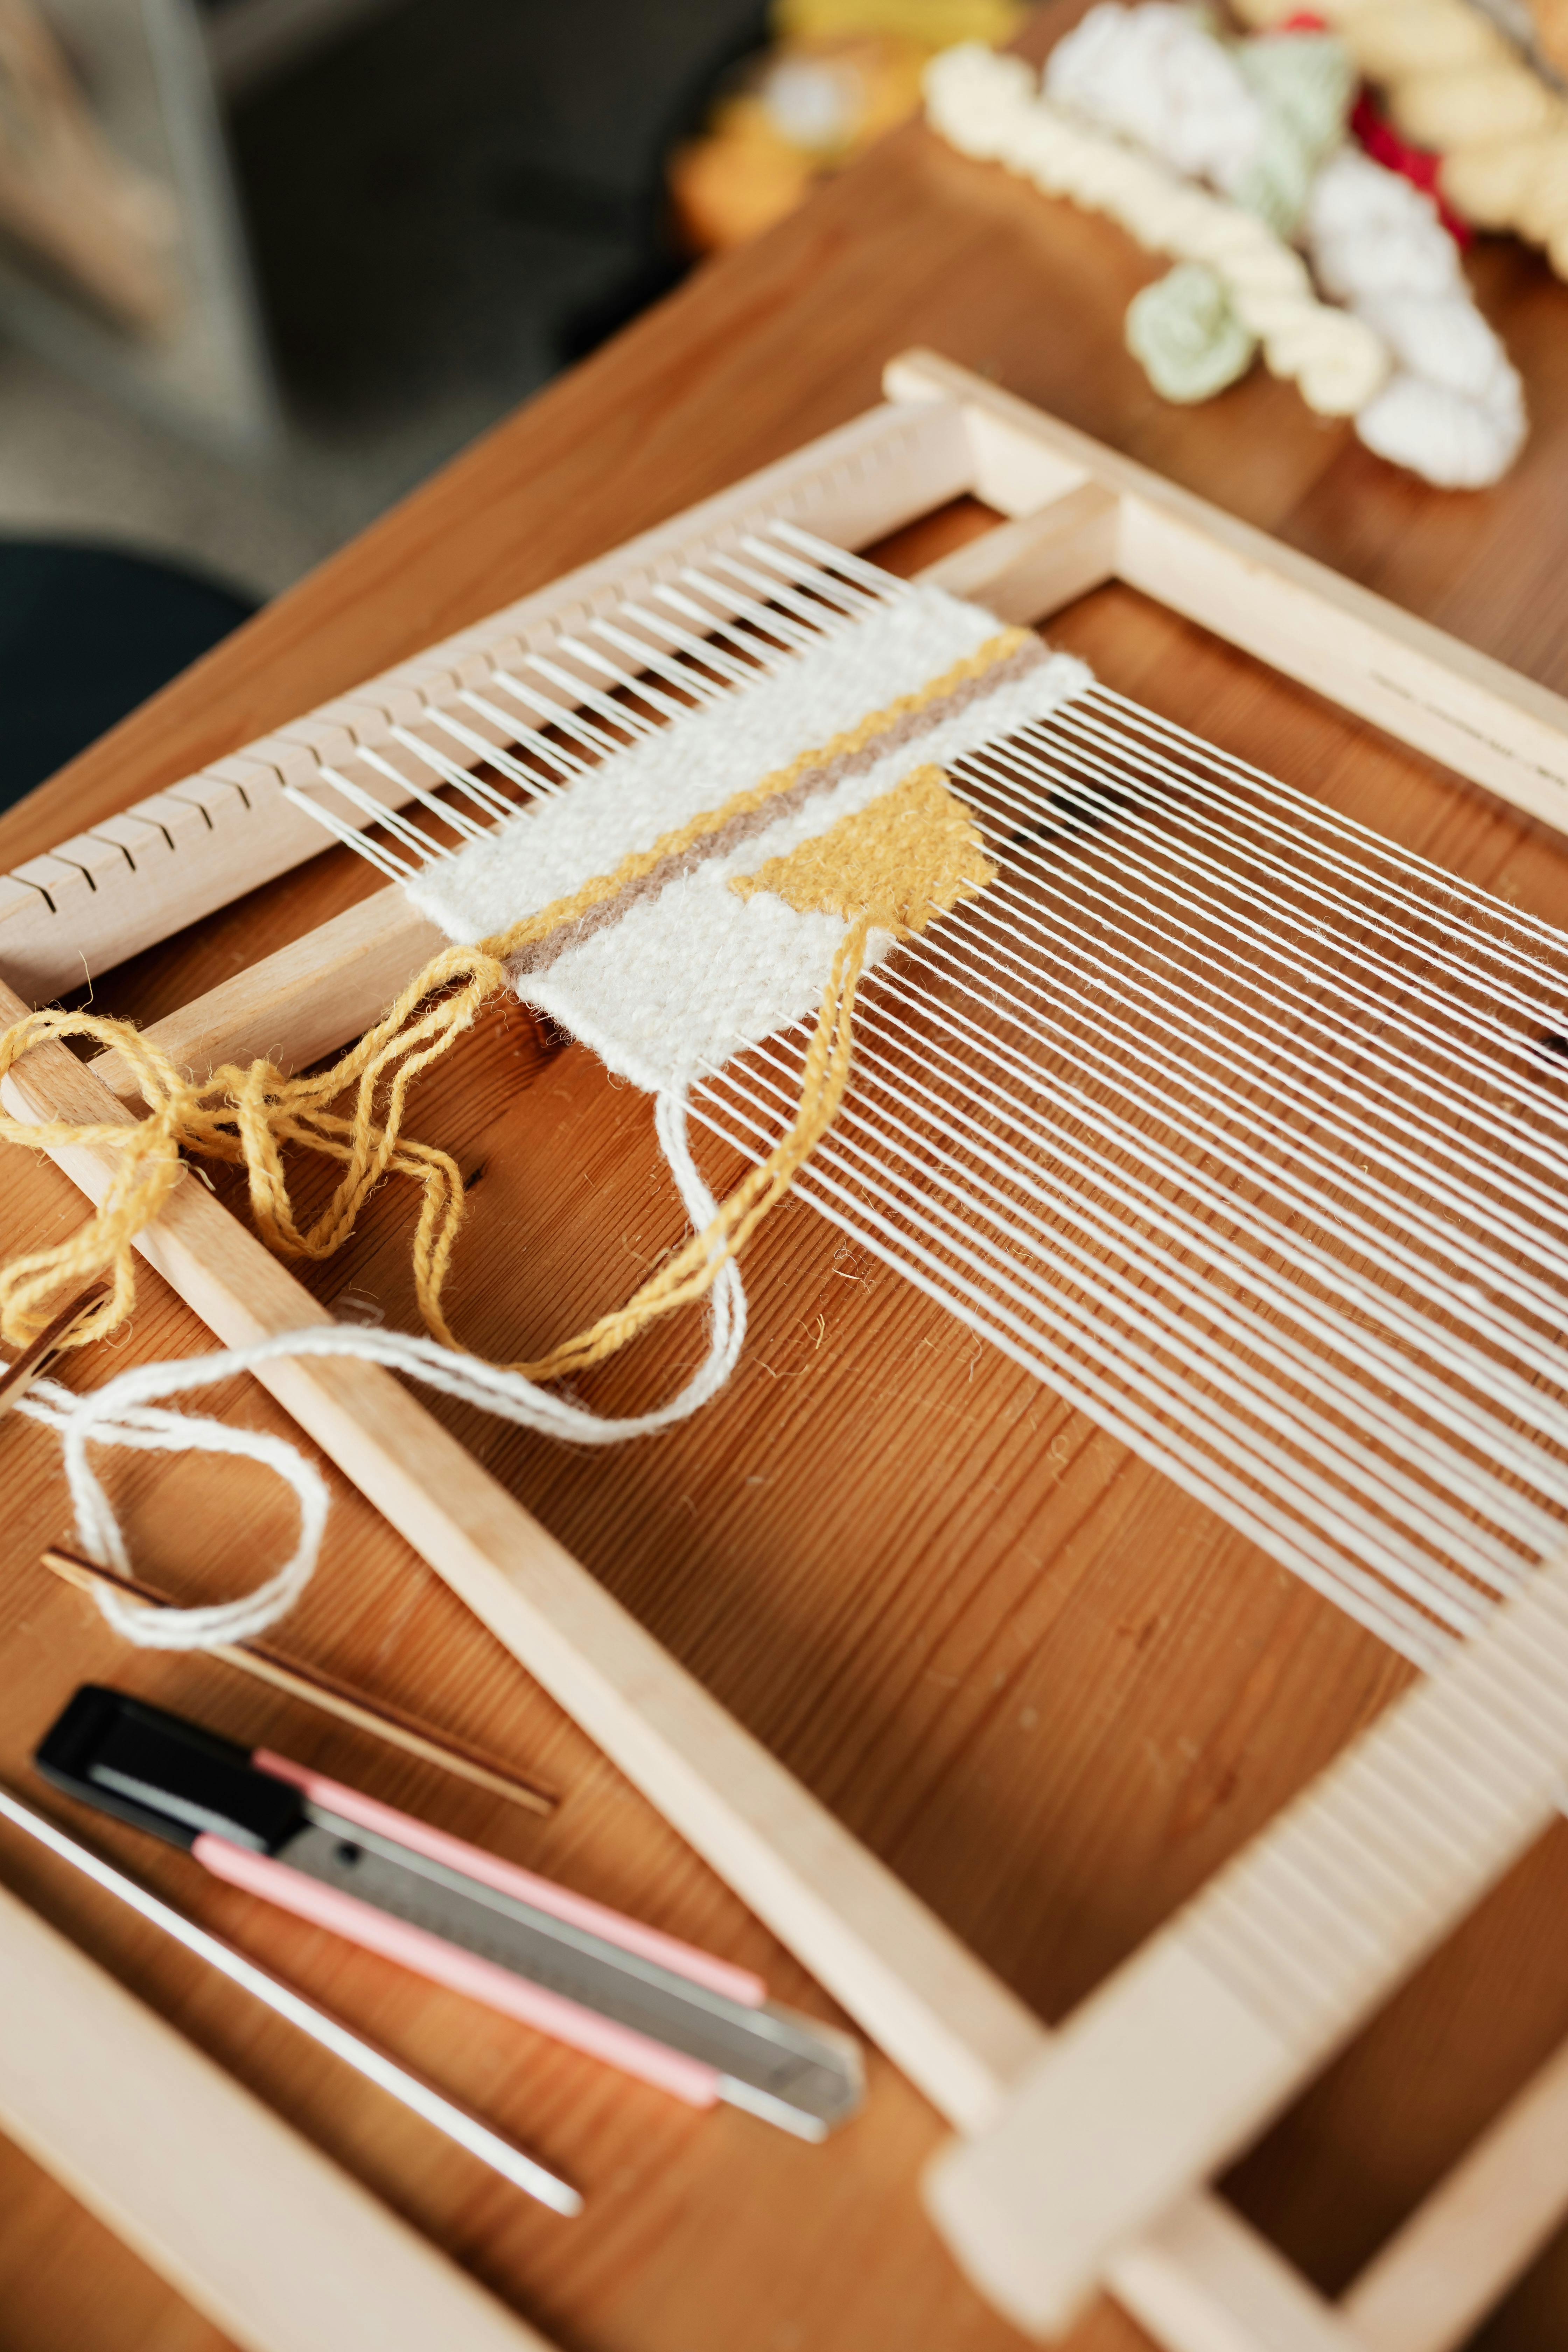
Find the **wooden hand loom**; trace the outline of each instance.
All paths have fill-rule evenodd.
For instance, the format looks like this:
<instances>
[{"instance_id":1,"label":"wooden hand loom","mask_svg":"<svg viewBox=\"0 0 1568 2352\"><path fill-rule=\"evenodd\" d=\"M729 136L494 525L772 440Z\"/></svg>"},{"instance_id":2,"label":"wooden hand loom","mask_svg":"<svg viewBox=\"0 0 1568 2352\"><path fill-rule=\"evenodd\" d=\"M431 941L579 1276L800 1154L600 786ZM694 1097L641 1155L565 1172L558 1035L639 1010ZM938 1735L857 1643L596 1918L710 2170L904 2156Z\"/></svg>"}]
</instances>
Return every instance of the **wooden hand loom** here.
<instances>
[{"instance_id":1,"label":"wooden hand loom","mask_svg":"<svg viewBox=\"0 0 1568 2352\"><path fill-rule=\"evenodd\" d=\"M330 766L392 805L401 732L427 740L431 713L599 597L671 574L695 554L779 517L847 548L866 545L967 491L1009 519L927 574L1010 620L1033 623L1107 580L1119 578L1547 824L1568 833L1568 705L955 367L918 354L889 370L889 404L464 635L0 880L0 951L8 1017L77 984L314 853L321 836L283 794ZM359 1364L278 1365L266 1382L309 1433L956 2126L1011 2168L1007 2100L1049 2050L1045 2030L384 1373ZM1188 2132L1136 2211L1106 2217L1089 2255L1119 2298L1160 2341L1185 2352L1320 2352L1451 2345L1512 2278L1568 2203L1568 2158L1539 2154L1568 2097L1561 2066L1541 2080L1337 2307L1329 2305L1201 2184L1473 1900L1513 1850L1501 1830L1465 1868L1437 1863L1429 1906L1360 1957L1337 2012L1210 2127ZM198 1068L265 1050L286 1066L302 1066L360 1033L426 959L437 935L388 889L150 1030L177 1061ZM187 1184L140 1246L226 1344L241 1344L325 1318L317 1302L205 1192ZM132 1118L131 1080L109 1055L92 1071L54 1046L32 1054L6 1084L7 1106L27 1118ZM108 1171L90 1153L63 1153L61 1164L95 1198Z\"/></svg>"}]
</instances>

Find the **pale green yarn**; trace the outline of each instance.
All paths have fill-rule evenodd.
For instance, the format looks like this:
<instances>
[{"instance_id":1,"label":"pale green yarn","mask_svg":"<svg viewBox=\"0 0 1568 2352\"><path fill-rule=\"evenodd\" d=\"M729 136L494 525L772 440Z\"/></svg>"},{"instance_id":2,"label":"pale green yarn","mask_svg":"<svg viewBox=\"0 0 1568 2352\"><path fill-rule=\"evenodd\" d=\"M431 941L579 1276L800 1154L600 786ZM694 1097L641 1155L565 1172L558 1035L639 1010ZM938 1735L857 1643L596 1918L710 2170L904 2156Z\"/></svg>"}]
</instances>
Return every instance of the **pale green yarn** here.
<instances>
[{"instance_id":1,"label":"pale green yarn","mask_svg":"<svg viewBox=\"0 0 1568 2352\"><path fill-rule=\"evenodd\" d=\"M1287 239L1294 233L1305 208L1311 180L1321 162L1342 143L1356 84L1355 69L1345 44L1331 33L1259 37L1235 46L1230 54L1259 103L1265 125L1261 149L1233 194L1235 200Z\"/></svg>"},{"instance_id":2,"label":"pale green yarn","mask_svg":"<svg viewBox=\"0 0 1568 2352\"><path fill-rule=\"evenodd\" d=\"M1194 404L1213 396L1244 373L1255 356L1258 340L1233 311L1223 280L1206 264L1182 262L1134 298L1126 314L1125 339L1129 349L1143 367L1155 391L1172 403Z\"/></svg>"},{"instance_id":3,"label":"pale green yarn","mask_svg":"<svg viewBox=\"0 0 1568 2352\"><path fill-rule=\"evenodd\" d=\"M1313 166L1300 141L1289 125L1266 110L1267 125L1263 144L1230 192L1236 204L1257 216L1283 239L1289 242L1305 208Z\"/></svg>"},{"instance_id":4,"label":"pale green yarn","mask_svg":"<svg viewBox=\"0 0 1568 2352\"><path fill-rule=\"evenodd\" d=\"M1357 83L1356 70L1345 43L1332 33L1300 32L1281 36L1264 36L1240 43L1232 54L1244 78L1269 112L1289 125L1315 163L1342 143Z\"/></svg>"}]
</instances>

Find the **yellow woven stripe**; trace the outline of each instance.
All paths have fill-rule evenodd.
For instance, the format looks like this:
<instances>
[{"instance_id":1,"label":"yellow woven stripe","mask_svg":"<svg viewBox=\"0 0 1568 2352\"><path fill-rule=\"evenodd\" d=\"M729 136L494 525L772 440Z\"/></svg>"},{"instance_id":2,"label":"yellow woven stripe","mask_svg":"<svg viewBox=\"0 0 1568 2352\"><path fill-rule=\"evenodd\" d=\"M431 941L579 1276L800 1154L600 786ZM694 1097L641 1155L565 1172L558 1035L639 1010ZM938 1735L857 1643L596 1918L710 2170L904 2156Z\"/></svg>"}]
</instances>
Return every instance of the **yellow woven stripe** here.
<instances>
[{"instance_id":1,"label":"yellow woven stripe","mask_svg":"<svg viewBox=\"0 0 1568 2352\"><path fill-rule=\"evenodd\" d=\"M538 942L647 877L666 860L679 857L733 822L792 789L804 774L860 751L908 717L959 690L1034 642L1029 631L1009 626L925 685L865 718L824 746L805 751L789 764L658 838L649 848L629 854L611 873L593 877L578 889L483 943L489 952L503 959Z\"/></svg>"},{"instance_id":2,"label":"yellow woven stripe","mask_svg":"<svg viewBox=\"0 0 1568 2352\"><path fill-rule=\"evenodd\" d=\"M948 789L940 768L929 762L912 771L897 787L748 876L734 876L728 887L744 898L765 891L778 896L798 912L826 911L852 919L864 915L872 926L904 935L922 932L932 917L979 893L994 878L996 870L985 856L977 827L967 807Z\"/></svg>"}]
</instances>

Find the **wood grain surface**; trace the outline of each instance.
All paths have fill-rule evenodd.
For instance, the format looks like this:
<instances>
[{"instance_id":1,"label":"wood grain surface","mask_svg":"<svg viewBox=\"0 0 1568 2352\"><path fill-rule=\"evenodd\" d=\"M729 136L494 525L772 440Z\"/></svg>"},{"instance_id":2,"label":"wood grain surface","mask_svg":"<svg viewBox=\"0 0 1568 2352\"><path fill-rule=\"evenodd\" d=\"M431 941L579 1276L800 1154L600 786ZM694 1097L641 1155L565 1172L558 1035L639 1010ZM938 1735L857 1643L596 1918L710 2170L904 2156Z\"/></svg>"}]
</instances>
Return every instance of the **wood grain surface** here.
<instances>
[{"instance_id":1,"label":"wood grain surface","mask_svg":"<svg viewBox=\"0 0 1568 2352\"><path fill-rule=\"evenodd\" d=\"M593 1461L459 1412L449 1423L492 1473L1044 2016L1059 2016L1403 1684L1406 1668L795 1203L780 1209L749 1254L752 1334L737 1381L699 1421L650 1446ZM1542 680L1568 690L1568 294L1522 251L1483 244L1470 267L1527 380L1535 432L1516 473L1485 496L1445 497L1390 470L1260 375L1194 414L1161 405L1121 346L1124 301L1152 271L1119 234L906 131L758 246L708 268L0 822L5 867L503 604L872 403L885 358L914 341L948 352ZM539 2212L7 1833L0 1877L556 2341L585 2352L988 2352L1016 2341L962 2284L918 2209L914 2180L940 2127L907 2084L874 2059L868 2113L826 2149L805 2149L728 2110L705 2118L204 1879L184 1858L101 1823L93 1834L163 1891L532 2147L589 2194L577 2223ZM127 1655L36 1555L68 1531L54 1443L16 1421L0 1427L6 1502L0 1549L0 1774L26 1785L27 1750L76 1682L102 1676L290 1753L764 1971L779 1997L826 2009L797 1968L337 1475L328 1557L287 1645L502 1755L564 1797L541 1822L205 1662ZM1568 2030L1568 1836L1557 1829L1232 2177L1229 2192L1320 2284L1337 2293ZM458 1328L481 1349L532 1351L621 1296L677 1233L644 1102L514 1008L496 1012L416 1097L416 1131L454 1148L475 1190L452 1295ZM1568 922L1568 850L1122 587L1084 597L1053 630L1114 684L1550 918ZM0 2346L7 2352L208 2352L221 2340L17 2153L0 2144ZM191 1598L242 1587L288 1542L287 1507L259 1472L146 1460L113 1475L146 1574ZM153 1020L369 892L371 870L337 851L115 974L98 1003ZM410 1201L385 1187L343 1255L310 1279L322 1301L411 1326ZM79 1195L53 1168L9 1151L0 1165L0 1225L8 1251L55 1239L80 1216ZM1494 2348L1568 2345L1568 2244L1556 2241L1476 2341ZM676 1322L587 1384L607 1409L662 1393L700 1339ZM118 1363L204 1348L207 1335L148 1276ZM910 570L987 520L960 509L889 551ZM1107 2352L1142 2339L1104 2305L1074 2341ZM226 1405L255 1426L289 1425L251 1387ZM1079 11L1065 8L1031 28L1037 51Z\"/></svg>"}]
</instances>

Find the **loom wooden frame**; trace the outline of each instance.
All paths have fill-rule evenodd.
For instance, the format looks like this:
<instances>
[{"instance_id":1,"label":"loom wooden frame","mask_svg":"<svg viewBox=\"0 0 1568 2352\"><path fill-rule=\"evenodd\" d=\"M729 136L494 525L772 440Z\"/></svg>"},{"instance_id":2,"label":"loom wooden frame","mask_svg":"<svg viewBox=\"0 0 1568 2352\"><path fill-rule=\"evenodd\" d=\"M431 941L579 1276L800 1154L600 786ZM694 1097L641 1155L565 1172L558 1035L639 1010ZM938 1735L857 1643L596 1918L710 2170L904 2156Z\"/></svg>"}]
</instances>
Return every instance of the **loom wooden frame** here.
<instances>
[{"instance_id":1,"label":"loom wooden frame","mask_svg":"<svg viewBox=\"0 0 1568 2352\"><path fill-rule=\"evenodd\" d=\"M395 801L383 772L355 761L367 748L397 764L399 727L419 737L449 698L572 620L777 516L850 548L866 544L967 491L1006 519L926 574L1013 620L1032 623L1107 581L1118 578L1568 835L1568 703L949 362L913 352L889 365L887 404L395 672L0 879L0 971L40 1002L174 930L315 851L321 838L282 794L330 765ZM963 2134L981 2130L1049 2040L1040 2023L594 1581L386 1372L335 1360L269 1369L265 1383L381 1511ZM1341 2305L1331 2306L1201 2184L1108 2268L1110 2291L1173 2352L1444 2352L1513 2280L1568 2203L1568 2055L1548 2067L1379 2256ZM149 1031L193 1068L262 1050L299 1067L357 1034L419 967L436 939L393 890L380 892ZM201 1187L185 1186L138 1246L227 1345L327 1318L307 1291ZM135 1087L111 1055L89 1069L53 1045L30 1054L5 1084L6 1105L22 1117L130 1121ZM89 1197L102 1194L108 1156L68 1149L54 1155ZM0 1013L18 1017L24 999L3 989Z\"/></svg>"}]
</instances>

